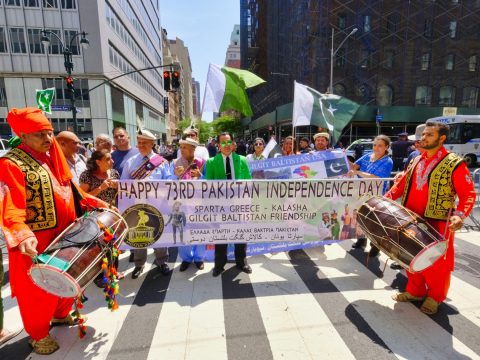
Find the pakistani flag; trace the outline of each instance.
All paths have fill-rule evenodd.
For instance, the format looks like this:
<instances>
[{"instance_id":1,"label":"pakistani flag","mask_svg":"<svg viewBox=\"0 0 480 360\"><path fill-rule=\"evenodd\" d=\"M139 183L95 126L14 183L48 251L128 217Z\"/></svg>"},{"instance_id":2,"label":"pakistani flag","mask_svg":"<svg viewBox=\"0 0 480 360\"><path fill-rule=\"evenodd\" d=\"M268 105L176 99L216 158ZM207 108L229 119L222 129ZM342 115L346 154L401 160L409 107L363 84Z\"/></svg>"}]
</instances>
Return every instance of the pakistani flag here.
<instances>
[{"instance_id":1,"label":"pakistani flag","mask_svg":"<svg viewBox=\"0 0 480 360\"><path fill-rule=\"evenodd\" d=\"M229 67L219 67L218 65L210 64L206 84L202 112L220 112L228 110L236 110L245 116L249 116L253 115L245 89L264 83L265 81L256 75L248 71Z\"/></svg>"},{"instance_id":2,"label":"pakistani flag","mask_svg":"<svg viewBox=\"0 0 480 360\"><path fill-rule=\"evenodd\" d=\"M46 88L48 89L40 90L36 89L36 101L39 108L43 111L49 114L51 114L52 113L51 108L51 104L53 100L55 92L55 88Z\"/></svg>"},{"instance_id":3,"label":"pakistani flag","mask_svg":"<svg viewBox=\"0 0 480 360\"><path fill-rule=\"evenodd\" d=\"M303 126L314 125L328 129L333 136L334 141L338 141L343 130L349 123L358 109L360 105L344 97L332 94L322 94L314 89L299 83L295 81L292 123L294 127L299 126Z\"/></svg>"}]
</instances>

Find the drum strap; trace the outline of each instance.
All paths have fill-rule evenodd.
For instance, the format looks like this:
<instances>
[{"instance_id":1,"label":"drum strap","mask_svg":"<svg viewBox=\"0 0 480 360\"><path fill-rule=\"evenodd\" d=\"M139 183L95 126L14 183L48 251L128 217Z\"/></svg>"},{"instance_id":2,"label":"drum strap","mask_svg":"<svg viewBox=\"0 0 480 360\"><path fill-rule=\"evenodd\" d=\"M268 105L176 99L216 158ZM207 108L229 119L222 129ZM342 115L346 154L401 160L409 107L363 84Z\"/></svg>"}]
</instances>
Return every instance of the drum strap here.
<instances>
[{"instance_id":1,"label":"drum strap","mask_svg":"<svg viewBox=\"0 0 480 360\"><path fill-rule=\"evenodd\" d=\"M13 148L4 156L13 162L21 169L25 176L26 196L26 212L27 216L26 223L32 231L37 231L55 228L57 224L57 221L53 187L49 172L45 168L26 152L18 148Z\"/></svg>"}]
</instances>

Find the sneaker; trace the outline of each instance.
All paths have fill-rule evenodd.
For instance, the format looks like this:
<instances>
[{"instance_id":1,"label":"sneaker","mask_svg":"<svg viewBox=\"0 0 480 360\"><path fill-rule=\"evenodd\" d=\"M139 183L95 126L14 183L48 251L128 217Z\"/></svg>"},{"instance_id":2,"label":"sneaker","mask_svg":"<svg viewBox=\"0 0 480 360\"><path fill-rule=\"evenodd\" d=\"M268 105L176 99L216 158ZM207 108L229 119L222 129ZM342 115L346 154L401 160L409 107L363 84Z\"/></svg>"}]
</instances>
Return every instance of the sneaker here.
<instances>
[{"instance_id":1,"label":"sneaker","mask_svg":"<svg viewBox=\"0 0 480 360\"><path fill-rule=\"evenodd\" d=\"M136 266L133 271L132 274L132 279L137 279L143 271L144 267L145 266Z\"/></svg>"}]
</instances>

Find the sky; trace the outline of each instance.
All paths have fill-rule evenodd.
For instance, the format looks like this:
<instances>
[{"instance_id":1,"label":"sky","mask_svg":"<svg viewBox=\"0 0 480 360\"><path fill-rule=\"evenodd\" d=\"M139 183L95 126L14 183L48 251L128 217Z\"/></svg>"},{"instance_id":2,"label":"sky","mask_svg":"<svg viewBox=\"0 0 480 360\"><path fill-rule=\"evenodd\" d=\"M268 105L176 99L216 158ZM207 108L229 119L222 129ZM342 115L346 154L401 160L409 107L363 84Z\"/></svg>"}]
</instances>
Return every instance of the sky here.
<instances>
[{"instance_id":1,"label":"sky","mask_svg":"<svg viewBox=\"0 0 480 360\"><path fill-rule=\"evenodd\" d=\"M234 25L240 23L240 0L160 0L160 11L162 27L166 29L169 39L180 38L188 48L193 71L193 77L200 82L201 94L201 103L203 98L208 67L210 63L224 65L225 57ZM209 121L209 114L205 114L204 119Z\"/></svg>"}]
</instances>

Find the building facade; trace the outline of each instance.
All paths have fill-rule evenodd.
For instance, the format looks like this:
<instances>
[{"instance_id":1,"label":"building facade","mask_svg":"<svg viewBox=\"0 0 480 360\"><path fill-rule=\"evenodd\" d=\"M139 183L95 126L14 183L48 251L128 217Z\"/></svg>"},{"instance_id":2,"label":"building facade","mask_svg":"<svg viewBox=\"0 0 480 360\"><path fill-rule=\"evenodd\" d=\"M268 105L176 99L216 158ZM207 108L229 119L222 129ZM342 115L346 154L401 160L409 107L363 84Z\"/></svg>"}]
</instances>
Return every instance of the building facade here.
<instances>
[{"instance_id":1,"label":"building facade","mask_svg":"<svg viewBox=\"0 0 480 360\"><path fill-rule=\"evenodd\" d=\"M0 120L4 125L8 109L15 107L36 106L34 90L55 87L56 95L53 101L53 112L50 117L56 132L73 128L73 120L67 88L64 78L66 73L63 53L67 46L72 53L73 70L72 76L75 80L78 136L83 139L91 139L101 133L110 133L115 126L123 126L131 133L135 133L138 126L146 127L160 138L167 132L163 104L164 93L161 68L141 71L136 70L163 65L159 2L116 0L86 1L72 0L33 0L29 1L9 0L0 2ZM89 49L83 49L80 45L81 36L74 35L84 30L90 43ZM42 29L48 30L50 45L47 49L42 46ZM9 128L3 125L1 136L8 136Z\"/></svg>"},{"instance_id":2,"label":"building facade","mask_svg":"<svg viewBox=\"0 0 480 360\"><path fill-rule=\"evenodd\" d=\"M201 119L201 97L200 82L195 80L196 79L192 78L192 92L193 112L193 118L197 119Z\"/></svg>"},{"instance_id":3,"label":"building facade","mask_svg":"<svg viewBox=\"0 0 480 360\"><path fill-rule=\"evenodd\" d=\"M227 49L225 63L226 66L234 68L241 68L240 43L240 25L236 24L231 34L230 43Z\"/></svg>"},{"instance_id":4,"label":"building facade","mask_svg":"<svg viewBox=\"0 0 480 360\"><path fill-rule=\"evenodd\" d=\"M181 120L186 118L193 119L193 109L192 86L192 68L188 49L182 40L177 37L176 39L170 39L169 44L172 56L178 59L178 65L180 69L181 78L179 91L182 98L181 101L182 106L181 113Z\"/></svg>"},{"instance_id":5,"label":"building facade","mask_svg":"<svg viewBox=\"0 0 480 360\"><path fill-rule=\"evenodd\" d=\"M479 109L480 1L432 0L394 1L383 0L323 1L295 0L288 2L276 0L241 0L241 67L252 70L268 81L266 85L252 91L251 100L255 114L250 127L266 126L261 121L255 125L256 118L275 112L277 108L293 101L293 80L307 85L326 93L330 81L331 51L336 52L333 62L333 92L347 97L363 105L355 119L353 137L373 136L380 130L392 136L404 130L412 130L415 124L448 111L464 114L479 114ZM377 115L381 115L380 129L375 121Z\"/></svg>"}]
</instances>

